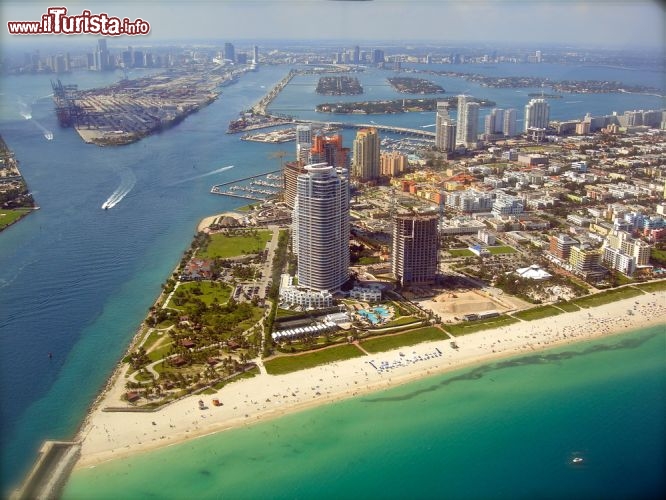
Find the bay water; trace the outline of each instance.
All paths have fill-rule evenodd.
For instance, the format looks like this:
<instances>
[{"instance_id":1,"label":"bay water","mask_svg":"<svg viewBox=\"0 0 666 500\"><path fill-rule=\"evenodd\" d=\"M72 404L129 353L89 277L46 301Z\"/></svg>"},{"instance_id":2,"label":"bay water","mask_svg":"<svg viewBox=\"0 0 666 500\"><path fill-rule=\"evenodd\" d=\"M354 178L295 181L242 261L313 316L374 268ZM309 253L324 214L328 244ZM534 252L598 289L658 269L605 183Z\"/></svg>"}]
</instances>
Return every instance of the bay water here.
<instances>
[{"instance_id":1,"label":"bay water","mask_svg":"<svg viewBox=\"0 0 666 500\"><path fill-rule=\"evenodd\" d=\"M190 240L200 218L245 204L237 200L209 194L210 185L278 168L280 162L270 155L282 149L292 153L292 144L277 145L240 142L239 137L224 134L228 123L240 110L247 109L288 72L287 67L269 66L242 76L240 82L225 88L219 99L173 128L128 146L105 148L84 144L73 129L59 129L50 97L50 75L3 76L0 82L0 132L19 160L21 170L41 209L0 234L0 483L4 492L16 483L30 465L43 439L68 439L74 435L86 411L105 382ZM315 104L332 100L314 93L314 78L300 75L278 96L271 109L308 118L368 122L416 127L434 124L434 113L379 116L323 117L313 111ZM659 97L624 94L620 95L583 95L551 101L552 118L580 118L587 110L596 114L663 107ZM436 77L450 93L465 91L473 96L494 99L499 107L521 108L527 101L526 90L488 89L459 80ZM386 85L386 72L373 70L359 76L367 92L363 99L404 97ZM63 83L77 83L82 88L98 87L119 80L120 73L79 72L63 77ZM112 209L102 210L101 205L114 195L122 198ZM346 146L350 146L354 131L343 131ZM230 169L206 177L200 176L231 165ZM45 139L45 131L53 132L53 141ZM645 79L654 79L653 73L645 72ZM616 79L626 75L620 69Z\"/></svg>"}]
</instances>

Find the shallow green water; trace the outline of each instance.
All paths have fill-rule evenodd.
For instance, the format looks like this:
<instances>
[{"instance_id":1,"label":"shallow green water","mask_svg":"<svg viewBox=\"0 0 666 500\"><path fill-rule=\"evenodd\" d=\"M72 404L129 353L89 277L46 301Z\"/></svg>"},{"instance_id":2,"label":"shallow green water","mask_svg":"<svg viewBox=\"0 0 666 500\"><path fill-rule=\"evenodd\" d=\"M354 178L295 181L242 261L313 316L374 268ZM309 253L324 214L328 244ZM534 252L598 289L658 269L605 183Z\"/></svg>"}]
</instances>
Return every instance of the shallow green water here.
<instances>
[{"instance_id":1,"label":"shallow green water","mask_svg":"<svg viewBox=\"0 0 666 500\"><path fill-rule=\"evenodd\" d=\"M314 409L249 427L202 438L191 442L76 472L67 484L64 499L129 498L563 498L659 498L665 491L664 479L666 336L663 326L471 368L423 380L390 390ZM584 458L583 465L573 466L570 459L578 454Z\"/></svg>"}]
</instances>

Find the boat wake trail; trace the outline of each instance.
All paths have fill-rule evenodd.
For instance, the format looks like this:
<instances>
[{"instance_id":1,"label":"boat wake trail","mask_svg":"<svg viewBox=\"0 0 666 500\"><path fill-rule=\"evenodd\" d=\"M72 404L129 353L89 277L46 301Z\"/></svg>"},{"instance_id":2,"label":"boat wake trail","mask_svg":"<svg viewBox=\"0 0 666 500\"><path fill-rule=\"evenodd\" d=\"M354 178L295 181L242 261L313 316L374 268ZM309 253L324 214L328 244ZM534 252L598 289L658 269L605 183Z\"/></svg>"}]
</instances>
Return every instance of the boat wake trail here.
<instances>
[{"instance_id":1,"label":"boat wake trail","mask_svg":"<svg viewBox=\"0 0 666 500\"><path fill-rule=\"evenodd\" d=\"M32 123L34 123L42 132L44 136L47 140L53 140L54 137L52 131L51 131L47 129L40 123L36 120L32 118Z\"/></svg>"},{"instance_id":2,"label":"boat wake trail","mask_svg":"<svg viewBox=\"0 0 666 500\"><path fill-rule=\"evenodd\" d=\"M108 209L112 208L116 205L132 190L136 183L136 177L132 170L125 168L120 173L121 177L121 181L118 187L101 206L102 209Z\"/></svg>"},{"instance_id":3,"label":"boat wake trail","mask_svg":"<svg viewBox=\"0 0 666 500\"><path fill-rule=\"evenodd\" d=\"M30 120L32 117L31 110L31 106L30 106L24 102L20 97L17 102L18 102L19 108L19 112L22 117L27 120Z\"/></svg>"},{"instance_id":4,"label":"boat wake trail","mask_svg":"<svg viewBox=\"0 0 666 500\"><path fill-rule=\"evenodd\" d=\"M234 168L234 165L227 166L217 169L210 172L191 177L175 182L168 186L173 186L177 185L197 179L209 176Z\"/></svg>"}]
</instances>

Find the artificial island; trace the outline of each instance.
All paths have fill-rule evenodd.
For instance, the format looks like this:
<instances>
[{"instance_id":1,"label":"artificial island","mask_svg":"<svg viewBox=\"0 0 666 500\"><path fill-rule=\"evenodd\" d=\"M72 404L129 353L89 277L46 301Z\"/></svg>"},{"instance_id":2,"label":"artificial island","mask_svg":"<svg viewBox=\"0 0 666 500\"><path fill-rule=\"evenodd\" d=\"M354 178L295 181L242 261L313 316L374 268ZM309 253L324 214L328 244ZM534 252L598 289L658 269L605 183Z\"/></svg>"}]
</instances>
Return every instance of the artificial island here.
<instances>
[{"instance_id":1,"label":"artificial island","mask_svg":"<svg viewBox=\"0 0 666 500\"><path fill-rule=\"evenodd\" d=\"M493 108L479 131L480 98L462 95L429 103L437 125L434 133L408 129L403 136L384 134L384 128L361 124L351 147L344 147L341 135L306 121L269 113L270 103L297 73L291 72L228 129L230 133L276 125L289 128L295 142L291 160L281 165L277 185L253 178L236 181L239 190L257 195L253 205L202 220L193 243L166 283L105 390L96 401L76 441L69 444L71 466L82 454L77 467L90 467L104 461L326 402L346 398L475 362L581 340L666 320L663 241L666 234L663 165L665 147L663 110L635 111L563 121L550 120L547 100L537 97L525 103L524 129L518 131L516 110ZM342 90L340 76L325 84ZM455 121L448 113L457 108Z\"/></svg>"}]
</instances>

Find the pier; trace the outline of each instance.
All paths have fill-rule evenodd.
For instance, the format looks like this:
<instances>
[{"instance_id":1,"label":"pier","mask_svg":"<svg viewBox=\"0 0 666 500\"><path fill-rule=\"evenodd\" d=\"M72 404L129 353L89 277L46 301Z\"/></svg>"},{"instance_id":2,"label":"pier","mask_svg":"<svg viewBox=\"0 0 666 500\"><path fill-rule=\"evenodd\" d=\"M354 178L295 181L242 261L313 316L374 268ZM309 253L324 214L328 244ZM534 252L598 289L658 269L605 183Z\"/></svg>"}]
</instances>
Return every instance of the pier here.
<instances>
[{"instance_id":1,"label":"pier","mask_svg":"<svg viewBox=\"0 0 666 500\"><path fill-rule=\"evenodd\" d=\"M10 497L11 500L33 500L54 499L59 497L72 469L80 456L80 444L75 442L51 441L45 441L40 450L38 458L21 488L13 492Z\"/></svg>"},{"instance_id":2,"label":"pier","mask_svg":"<svg viewBox=\"0 0 666 500\"><path fill-rule=\"evenodd\" d=\"M280 169L266 172L250 176L219 184L213 185L210 191L213 194L222 195L231 197L251 200L256 201L266 201L266 199L253 196L253 192L260 192L257 190L249 189L243 190L252 194L245 194L247 193L240 194L226 190L224 191L220 188L233 185L243 181L266 177L270 179L272 174L282 173L282 168Z\"/></svg>"}]
</instances>

